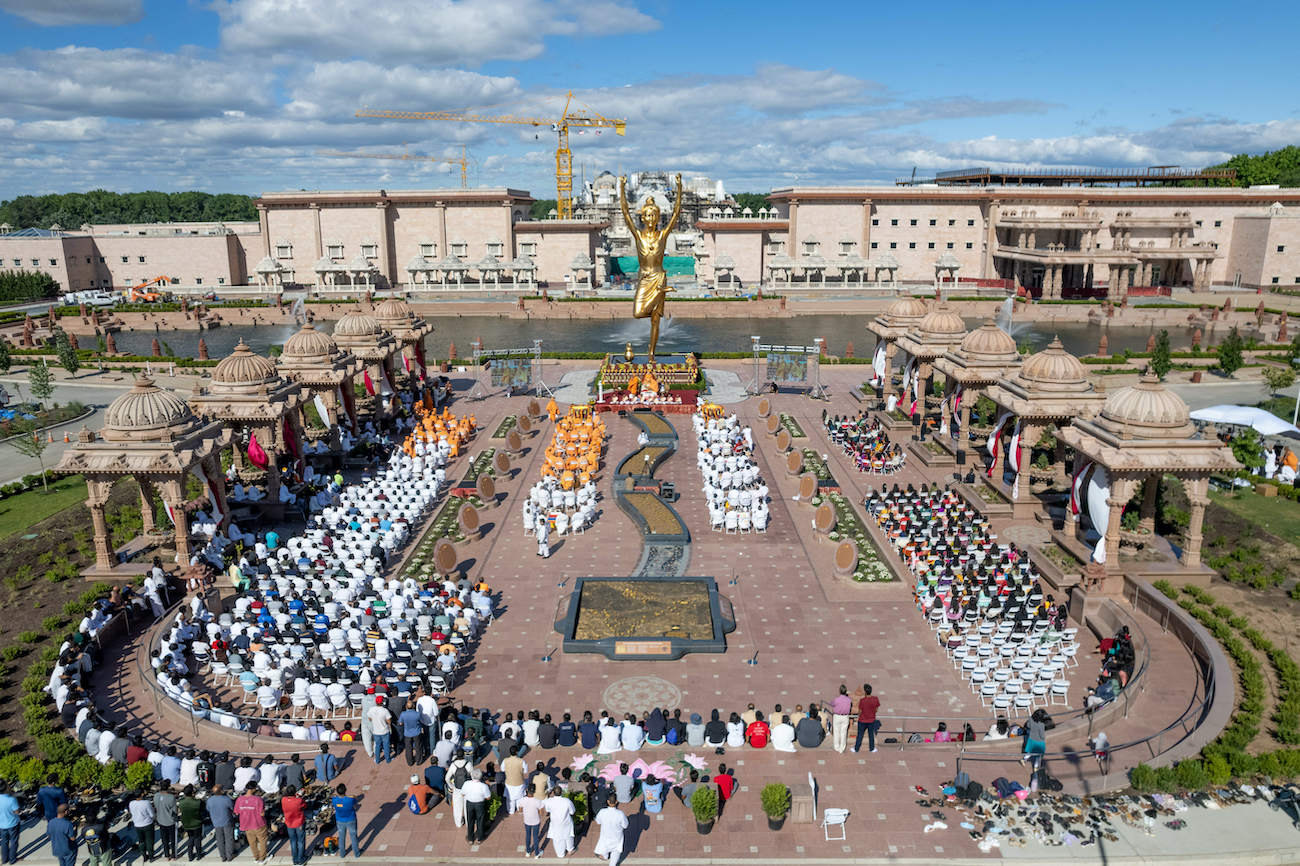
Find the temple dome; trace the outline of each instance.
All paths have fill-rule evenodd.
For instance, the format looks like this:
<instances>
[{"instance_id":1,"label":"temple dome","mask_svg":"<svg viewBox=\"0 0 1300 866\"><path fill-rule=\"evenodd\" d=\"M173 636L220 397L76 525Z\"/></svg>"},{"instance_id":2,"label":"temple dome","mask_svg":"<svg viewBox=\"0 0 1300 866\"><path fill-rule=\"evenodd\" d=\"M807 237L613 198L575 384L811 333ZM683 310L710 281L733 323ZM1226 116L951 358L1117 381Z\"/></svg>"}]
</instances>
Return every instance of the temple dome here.
<instances>
[{"instance_id":1,"label":"temple dome","mask_svg":"<svg viewBox=\"0 0 1300 866\"><path fill-rule=\"evenodd\" d=\"M1088 381L1088 373L1078 359L1065 350L1059 338L1053 337L1047 348L1028 357L1020 368L1019 377L1027 387L1053 391L1071 390L1086 391L1092 387Z\"/></svg>"},{"instance_id":2,"label":"temple dome","mask_svg":"<svg viewBox=\"0 0 1300 866\"><path fill-rule=\"evenodd\" d=\"M1187 438L1193 430L1189 420L1189 407L1183 399L1165 387L1154 374L1147 372L1137 384L1117 390L1107 398L1097 422L1125 438Z\"/></svg>"},{"instance_id":3,"label":"temple dome","mask_svg":"<svg viewBox=\"0 0 1300 866\"><path fill-rule=\"evenodd\" d=\"M148 438L139 435L188 425L196 421L196 417L186 402L172 392L159 387L146 375L141 375L137 379L133 388L113 401L105 410L103 431L105 439L112 440L124 438Z\"/></svg>"},{"instance_id":4,"label":"temple dome","mask_svg":"<svg viewBox=\"0 0 1300 866\"><path fill-rule=\"evenodd\" d=\"M377 337L381 332L380 326L375 318L358 310L354 310L347 313L336 322L333 331L334 337Z\"/></svg>"},{"instance_id":5,"label":"temple dome","mask_svg":"<svg viewBox=\"0 0 1300 866\"><path fill-rule=\"evenodd\" d=\"M375 319L384 327L389 330L406 326L414 317L413 309L401 298L391 297L378 304L374 312Z\"/></svg>"},{"instance_id":6,"label":"temple dome","mask_svg":"<svg viewBox=\"0 0 1300 866\"><path fill-rule=\"evenodd\" d=\"M219 362L213 370L212 379L214 384L247 386L254 385L260 386L278 380L278 375L275 365L270 359L254 353L241 338L231 354Z\"/></svg>"},{"instance_id":7,"label":"temple dome","mask_svg":"<svg viewBox=\"0 0 1300 866\"><path fill-rule=\"evenodd\" d=\"M1006 358L1013 361L1018 359L1018 349L1012 337L996 325L990 318L978 328L972 331L963 338L960 348L961 352L969 357Z\"/></svg>"},{"instance_id":8,"label":"temple dome","mask_svg":"<svg viewBox=\"0 0 1300 866\"><path fill-rule=\"evenodd\" d=\"M337 348L333 340L326 334L316 329L312 323L308 322L303 325L300 331L291 336L285 343L280 358L287 360L310 359L323 359L327 358L336 352Z\"/></svg>"},{"instance_id":9,"label":"temple dome","mask_svg":"<svg viewBox=\"0 0 1300 866\"><path fill-rule=\"evenodd\" d=\"M915 320L919 321L927 315L928 309L925 303L919 299L911 296L905 296L899 298L890 304L884 314L892 320Z\"/></svg>"},{"instance_id":10,"label":"temple dome","mask_svg":"<svg viewBox=\"0 0 1300 866\"><path fill-rule=\"evenodd\" d=\"M959 315L945 303L941 302L935 306L922 318L917 328L925 338L936 338L941 341L966 334L966 325Z\"/></svg>"}]
</instances>

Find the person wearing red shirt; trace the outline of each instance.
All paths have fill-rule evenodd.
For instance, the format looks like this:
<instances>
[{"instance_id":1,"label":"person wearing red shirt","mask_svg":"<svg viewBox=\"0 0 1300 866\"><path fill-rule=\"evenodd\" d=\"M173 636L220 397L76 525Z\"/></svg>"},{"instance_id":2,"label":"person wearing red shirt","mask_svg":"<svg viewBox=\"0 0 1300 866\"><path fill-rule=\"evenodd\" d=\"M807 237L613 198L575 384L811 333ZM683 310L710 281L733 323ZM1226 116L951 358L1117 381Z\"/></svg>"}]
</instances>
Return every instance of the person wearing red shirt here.
<instances>
[{"instance_id":1,"label":"person wearing red shirt","mask_svg":"<svg viewBox=\"0 0 1300 866\"><path fill-rule=\"evenodd\" d=\"M306 850L305 819L305 804L303 799L299 796L295 787L291 785L286 787L285 792L280 804L290 845L293 866L301 866L307 862Z\"/></svg>"},{"instance_id":2,"label":"person wearing red shirt","mask_svg":"<svg viewBox=\"0 0 1300 866\"><path fill-rule=\"evenodd\" d=\"M240 833L244 834L248 842L249 848L255 862L261 865L267 858L267 840L268 834L265 816L265 804L262 798L255 793L257 789L255 785L250 784L245 788L245 793L235 800L234 811L238 819Z\"/></svg>"},{"instance_id":3,"label":"person wearing red shirt","mask_svg":"<svg viewBox=\"0 0 1300 866\"><path fill-rule=\"evenodd\" d=\"M734 793L737 786L734 775L731 774L726 765L719 763L718 772L714 779L719 791L719 814L721 814L722 808Z\"/></svg>"},{"instance_id":4,"label":"person wearing red shirt","mask_svg":"<svg viewBox=\"0 0 1300 866\"><path fill-rule=\"evenodd\" d=\"M770 735L770 728L761 711L755 711L755 722L750 723L746 730L746 738L751 748L763 748L767 745Z\"/></svg>"},{"instance_id":5,"label":"person wearing red shirt","mask_svg":"<svg viewBox=\"0 0 1300 866\"><path fill-rule=\"evenodd\" d=\"M862 742L864 731L868 736L869 751L873 753L877 751L875 743L875 736L881 724L877 718L877 714L880 707L880 700L872 694L872 685L864 684L863 688L864 696L858 701L858 713L856 741L853 750L854 754L859 752Z\"/></svg>"},{"instance_id":6,"label":"person wearing red shirt","mask_svg":"<svg viewBox=\"0 0 1300 866\"><path fill-rule=\"evenodd\" d=\"M133 739L127 750L126 760L128 765L136 763L140 761L147 760L148 754L148 750L142 745L138 739Z\"/></svg>"}]
</instances>

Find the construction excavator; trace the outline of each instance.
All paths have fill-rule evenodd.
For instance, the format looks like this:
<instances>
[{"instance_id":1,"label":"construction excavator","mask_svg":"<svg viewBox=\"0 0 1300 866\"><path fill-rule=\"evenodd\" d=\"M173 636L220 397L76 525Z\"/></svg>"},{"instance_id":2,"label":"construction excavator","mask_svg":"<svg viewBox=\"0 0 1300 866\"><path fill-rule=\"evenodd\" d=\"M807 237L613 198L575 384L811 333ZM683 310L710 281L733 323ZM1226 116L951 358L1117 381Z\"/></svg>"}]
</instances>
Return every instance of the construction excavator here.
<instances>
[{"instance_id":1,"label":"construction excavator","mask_svg":"<svg viewBox=\"0 0 1300 866\"><path fill-rule=\"evenodd\" d=\"M128 288L124 290L124 300L128 303L153 303L163 300L163 293L158 291L149 291L150 287L157 286L169 285L171 281L167 275L160 275Z\"/></svg>"}]
</instances>

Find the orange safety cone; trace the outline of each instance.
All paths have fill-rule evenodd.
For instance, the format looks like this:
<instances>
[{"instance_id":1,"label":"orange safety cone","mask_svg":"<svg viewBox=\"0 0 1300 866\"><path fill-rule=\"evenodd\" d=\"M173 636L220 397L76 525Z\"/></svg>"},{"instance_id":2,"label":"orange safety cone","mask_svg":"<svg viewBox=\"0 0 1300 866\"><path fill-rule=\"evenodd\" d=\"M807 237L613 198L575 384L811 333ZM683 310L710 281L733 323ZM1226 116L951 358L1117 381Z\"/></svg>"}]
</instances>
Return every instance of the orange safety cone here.
<instances>
[{"instance_id":1,"label":"orange safety cone","mask_svg":"<svg viewBox=\"0 0 1300 866\"><path fill-rule=\"evenodd\" d=\"M66 443L69 443L70 441L69 433L65 431L64 436L64 440L62 440Z\"/></svg>"},{"instance_id":2,"label":"orange safety cone","mask_svg":"<svg viewBox=\"0 0 1300 866\"><path fill-rule=\"evenodd\" d=\"M53 439L52 433L47 433L47 440L49 444L53 444L54 440Z\"/></svg>"}]
</instances>

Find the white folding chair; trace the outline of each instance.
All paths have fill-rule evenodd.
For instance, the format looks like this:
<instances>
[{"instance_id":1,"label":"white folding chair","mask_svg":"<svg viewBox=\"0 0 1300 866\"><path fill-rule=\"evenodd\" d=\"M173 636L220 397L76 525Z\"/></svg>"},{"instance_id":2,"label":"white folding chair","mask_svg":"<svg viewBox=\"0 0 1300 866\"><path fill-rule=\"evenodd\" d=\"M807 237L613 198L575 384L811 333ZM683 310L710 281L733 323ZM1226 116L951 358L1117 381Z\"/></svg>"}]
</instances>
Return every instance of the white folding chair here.
<instances>
[{"instance_id":1,"label":"white folding chair","mask_svg":"<svg viewBox=\"0 0 1300 866\"><path fill-rule=\"evenodd\" d=\"M823 815L822 827L824 831L824 837L826 841L841 841L846 840L846 820L849 814L849 810L840 808L829 808L824 810ZM833 838L830 834L832 827L839 827L839 834Z\"/></svg>"}]
</instances>

